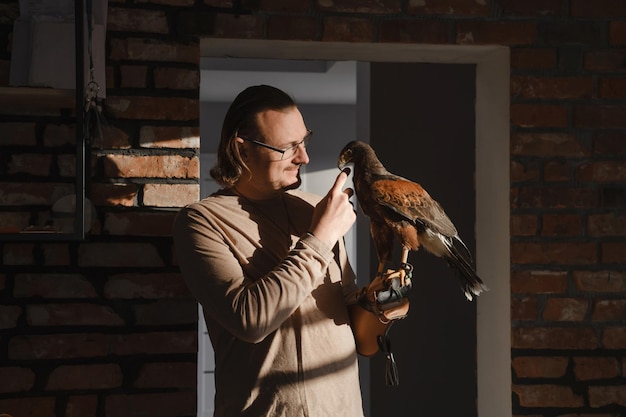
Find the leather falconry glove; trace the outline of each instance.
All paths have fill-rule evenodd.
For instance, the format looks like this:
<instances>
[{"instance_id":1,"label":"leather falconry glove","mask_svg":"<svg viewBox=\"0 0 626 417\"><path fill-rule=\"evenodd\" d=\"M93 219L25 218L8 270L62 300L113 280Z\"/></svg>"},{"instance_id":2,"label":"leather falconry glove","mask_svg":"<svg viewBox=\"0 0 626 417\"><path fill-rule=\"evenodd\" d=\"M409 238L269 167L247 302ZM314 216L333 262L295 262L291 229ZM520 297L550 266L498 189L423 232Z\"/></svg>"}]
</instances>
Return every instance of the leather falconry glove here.
<instances>
[{"instance_id":1,"label":"leather falconry glove","mask_svg":"<svg viewBox=\"0 0 626 417\"><path fill-rule=\"evenodd\" d=\"M411 276L412 268L409 267L396 270L389 270L384 274L378 276L362 289L358 299L359 304L364 308L378 316L379 320L385 324L394 320L403 319L408 315L409 305L409 300L407 297L412 287Z\"/></svg>"}]
</instances>

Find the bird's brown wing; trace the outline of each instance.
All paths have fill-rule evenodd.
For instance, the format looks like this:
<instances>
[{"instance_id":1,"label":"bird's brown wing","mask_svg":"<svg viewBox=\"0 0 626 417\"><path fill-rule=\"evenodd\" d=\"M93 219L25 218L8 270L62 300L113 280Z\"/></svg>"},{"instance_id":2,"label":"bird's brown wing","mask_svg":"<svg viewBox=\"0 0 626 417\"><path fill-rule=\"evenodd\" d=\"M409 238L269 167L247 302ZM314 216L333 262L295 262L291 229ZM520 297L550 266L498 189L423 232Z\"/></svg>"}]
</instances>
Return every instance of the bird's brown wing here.
<instances>
[{"instance_id":1,"label":"bird's brown wing","mask_svg":"<svg viewBox=\"0 0 626 417\"><path fill-rule=\"evenodd\" d=\"M438 202L433 199L421 185L401 177L394 176L373 181L370 188L371 194L371 198L380 205L389 208L409 221L413 223L420 223L436 232L440 233L446 236L453 236L457 235L457 230Z\"/></svg>"}]
</instances>

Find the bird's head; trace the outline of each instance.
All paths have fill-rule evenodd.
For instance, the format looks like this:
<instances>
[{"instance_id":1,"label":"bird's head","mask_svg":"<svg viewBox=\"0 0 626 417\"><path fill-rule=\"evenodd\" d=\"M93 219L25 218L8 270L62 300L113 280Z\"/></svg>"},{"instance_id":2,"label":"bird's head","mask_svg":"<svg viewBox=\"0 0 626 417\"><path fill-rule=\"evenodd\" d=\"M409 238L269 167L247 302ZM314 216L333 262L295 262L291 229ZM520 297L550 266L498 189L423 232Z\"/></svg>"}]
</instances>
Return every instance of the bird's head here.
<instances>
[{"instance_id":1,"label":"bird's head","mask_svg":"<svg viewBox=\"0 0 626 417\"><path fill-rule=\"evenodd\" d=\"M342 169L350 164L361 164L366 157L365 156L375 154L369 144L361 141L351 141L343 148L340 154L338 161L338 168Z\"/></svg>"}]
</instances>

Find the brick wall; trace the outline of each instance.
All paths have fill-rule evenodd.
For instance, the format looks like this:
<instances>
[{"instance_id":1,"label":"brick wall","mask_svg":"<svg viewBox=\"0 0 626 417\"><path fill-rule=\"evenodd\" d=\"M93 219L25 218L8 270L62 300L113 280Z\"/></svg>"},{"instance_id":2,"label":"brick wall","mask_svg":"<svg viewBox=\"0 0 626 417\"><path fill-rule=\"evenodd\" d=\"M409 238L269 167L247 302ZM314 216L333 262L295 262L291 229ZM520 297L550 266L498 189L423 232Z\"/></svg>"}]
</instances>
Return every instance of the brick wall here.
<instances>
[{"instance_id":1,"label":"brick wall","mask_svg":"<svg viewBox=\"0 0 626 417\"><path fill-rule=\"evenodd\" d=\"M176 208L198 196L198 36L253 39L452 44L503 44L511 47L511 247L513 416L616 415L626 404L626 238L626 3L619 0L428 0L422 2L351 0L325 1L109 0L107 36L107 124L103 140L95 140L91 150L89 195L97 210L96 226L85 242L2 242L0 285L0 411L19 416L190 416L195 414L196 309L178 275L169 229ZM36 205L66 191L73 178L72 118L52 120L48 114L12 115L0 110L0 200ZM12 25L18 14L18 1L0 2L0 86L8 84ZM28 224L33 215L3 207L19 224Z\"/></svg>"}]
</instances>

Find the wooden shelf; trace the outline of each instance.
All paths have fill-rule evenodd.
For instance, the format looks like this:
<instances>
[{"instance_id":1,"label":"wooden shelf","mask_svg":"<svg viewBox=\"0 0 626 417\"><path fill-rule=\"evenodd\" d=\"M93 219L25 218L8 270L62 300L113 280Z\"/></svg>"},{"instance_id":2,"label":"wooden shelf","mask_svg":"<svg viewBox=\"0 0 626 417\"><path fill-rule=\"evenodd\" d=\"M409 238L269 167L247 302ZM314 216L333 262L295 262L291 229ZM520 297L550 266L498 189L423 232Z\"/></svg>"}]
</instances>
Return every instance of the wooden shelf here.
<instances>
[{"instance_id":1,"label":"wooden shelf","mask_svg":"<svg viewBox=\"0 0 626 417\"><path fill-rule=\"evenodd\" d=\"M76 95L75 90L71 90L48 88L22 87L0 87L0 114L17 115L57 115L63 110L69 110L74 113L76 102Z\"/></svg>"}]
</instances>

